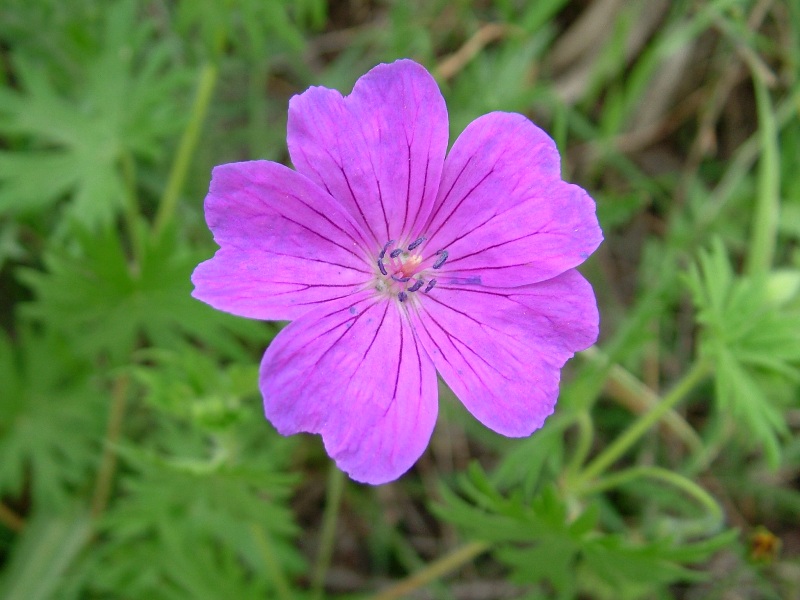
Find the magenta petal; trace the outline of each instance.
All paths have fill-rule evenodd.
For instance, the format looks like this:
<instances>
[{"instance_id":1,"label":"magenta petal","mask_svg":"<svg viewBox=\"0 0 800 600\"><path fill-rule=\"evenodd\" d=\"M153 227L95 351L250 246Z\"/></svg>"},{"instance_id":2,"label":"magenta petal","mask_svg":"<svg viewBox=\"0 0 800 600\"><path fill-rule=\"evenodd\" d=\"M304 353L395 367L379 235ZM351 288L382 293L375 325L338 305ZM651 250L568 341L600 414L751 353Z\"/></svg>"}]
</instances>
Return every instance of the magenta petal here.
<instances>
[{"instance_id":1,"label":"magenta petal","mask_svg":"<svg viewBox=\"0 0 800 600\"><path fill-rule=\"evenodd\" d=\"M372 275L369 256L364 249L363 234L336 202L310 180L279 164L265 160L222 165L214 169L209 193L205 201L206 220L220 249L213 258L199 265L192 276L195 297L221 310L247 317L272 320L294 319L320 303L345 296L360 288Z\"/></svg>"},{"instance_id":2,"label":"magenta petal","mask_svg":"<svg viewBox=\"0 0 800 600\"><path fill-rule=\"evenodd\" d=\"M315 86L290 100L288 126L288 142L291 158L297 170L327 189L350 213L365 230L371 231L376 249L392 238L404 244L404 235L412 238L420 232L436 197L448 141L448 120L445 104L435 80L424 68L410 60L402 60L389 64L378 65L358 80L349 96L343 98L337 91Z\"/></svg>"},{"instance_id":3,"label":"magenta petal","mask_svg":"<svg viewBox=\"0 0 800 600\"><path fill-rule=\"evenodd\" d=\"M486 289L445 285L435 287L436 292L426 296L418 313L413 313L413 325L423 345L444 380L472 414L486 426L504 435L515 437L528 435L540 427L553 410L557 399L561 367L576 351L583 350L597 340L599 318L591 285L576 271L570 270L550 280L522 287Z\"/></svg>"},{"instance_id":4,"label":"magenta petal","mask_svg":"<svg viewBox=\"0 0 800 600\"><path fill-rule=\"evenodd\" d=\"M420 346L407 320L395 303L375 298L371 292L363 292L344 299L330 302L288 325L272 342L262 360L260 378L266 416L282 435L304 432L321 434L327 451L341 469L358 481L377 485L396 479L411 467L427 447L437 416L437 387L433 364Z\"/></svg>"},{"instance_id":5,"label":"magenta petal","mask_svg":"<svg viewBox=\"0 0 800 600\"><path fill-rule=\"evenodd\" d=\"M455 143L446 161L442 185L427 230L429 234L428 248L433 252L443 248L448 250L449 258L442 273L463 280L469 279L490 286L511 287L543 281L582 263L600 243L602 236L595 214L595 203L581 188L561 181L557 148L549 136L522 115L507 113L491 113L472 122Z\"/></svg>"}]
</instances>

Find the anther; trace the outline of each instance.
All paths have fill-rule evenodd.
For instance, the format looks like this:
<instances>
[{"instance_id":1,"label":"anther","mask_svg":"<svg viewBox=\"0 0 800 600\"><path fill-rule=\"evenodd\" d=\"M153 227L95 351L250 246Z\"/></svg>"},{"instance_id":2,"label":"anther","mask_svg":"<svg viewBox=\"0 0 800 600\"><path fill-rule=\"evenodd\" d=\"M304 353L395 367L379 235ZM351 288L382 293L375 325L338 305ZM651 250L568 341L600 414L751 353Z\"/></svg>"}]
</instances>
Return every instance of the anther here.
<instances>
[{"instance_id":1,"label":"anther","mask_svg":"<svg viewBox=\"0 0 800 600\"><path fill-rule=\"evenodd\" d=\"M402 248L397 248L390 253L390 257L392 258L396 258L398 256L403 252Z\"/></svg>"},{"instance_id":2,"label":"anther","mask_svg":"<svg viewBox=\"0 0 800 600\"><path fill-rule=\"evenodd\" d=\"M425 241L427 238L423 236L422 236L418 238L407 247L409 251L413 250Z\"/></svg>"},{"instance_id":3,"label":"anther","mask_svg":"<svg viewBox=\"0 0 800 600\"><path fill-rule=\"evenodd\" d=\"M428 284L426 288L422 291L425 293L430 292L428 291L432 290L436 283L436 279L432 279Z\"/></svg>"},{"instance_id":4,"label":"anther","mask_svg":"<svg viewBox=\"0 0 800 600\"><path fill-rule=\"evenodd\" d=\"M395 281L401 283L405 283L409 281L410 281L411 277L397 277L396 275L392 275L391 278Z\"/></svg>"},{"instance_id":5,"label":"anther","mask_svg":"<svg viewBox=\"0 0 800 600\"><path fill-rule=\"evenodd\" d=\"M442 267L448 257L448 251L443 249L436 252L436 255L439 257L432 266L433 269L438 269Z\"/></svg>"},{"instance_id":6,"label":"anther","mask_svg":"<svg viewBox=\"0 0 800 600\"><path fill-rule=\"evenodd\" d=\"M425 281L423 279L419 279L406 291L410 292L414 292L418 290L424 285Z\"/></svg>"},{"instance_id":7,"label":"anther","mask_svg":"<svg viewBox=\"0 0 800 600\"><path fill-rule=\"evenodd\" d=\"M382 274L382 275L387 276L388 274L384 265L381 259L379 258L377 262L377 264Z\"/></svg>"},{"instance_id":8,"label":"anther","mask_svg":"<svg viewBox=\"0 0 800 600\"><path fill-rule=\"evenodd\" d=\"M378 259L379 261L383 259L388 248L388 247L394 243L394 240L390 240L385 244L383 248L379 254Z\"/></svg>"},{"instance_id":9,"label":"anther","mask_svg":"<svg viewBox=\"0 0 800 600\"><path fill-rule=\"evenodd\" d=\"M405 302L407 299L407 293L403 291L399 292L397 297L400 302Z\"/></svg>"}]
</instances>

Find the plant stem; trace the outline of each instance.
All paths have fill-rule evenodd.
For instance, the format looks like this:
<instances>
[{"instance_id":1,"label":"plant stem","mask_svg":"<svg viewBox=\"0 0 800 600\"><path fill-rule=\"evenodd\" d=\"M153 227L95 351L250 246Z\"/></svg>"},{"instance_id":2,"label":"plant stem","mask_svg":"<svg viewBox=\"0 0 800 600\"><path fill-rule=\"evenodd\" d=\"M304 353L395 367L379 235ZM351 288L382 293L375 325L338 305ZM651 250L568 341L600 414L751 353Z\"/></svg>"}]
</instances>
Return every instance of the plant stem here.
<instances>
[{"instance_id":1,"label":"plant stem","mask_svg":"<svg viewBox=\"0 0 800 600\"><path fill-rule=\"evenodd\" d=\"M715 528L723 522L723 513L718 503L707 491L683 475L674 472L660 467L652 466L637 466L619 472L600 479L586 486L581 491L582 495L602 491L619 486L641 477L662 481L683 491L692 497L707 510Z\"/></svg>"},{"instance_id":2,"label":"plant stem","mask_svg":"<svg viewBox=\"0 0 800 600\"><path fill-rule=\"evenodd\" d=\"M134 260L133 268L138 271L141 267L145 251L144 242L139 224L140 215L136 182L135 162L130 152L124 151L121 156L120 160L125 186L125 207L124 216Z\"/></svg>"},{"instance_id":3,"label":"plant stem","mask_svg":"<svg viewBox=\"0 0 800 600\"><path fill-rule=\"evenodd\" d=\"M594 436L594 429L592 420L587 410L583 410L577 414L575 422L578 432L578 437L575 449L565 470L567 480L571 474L578 472L584 461L590 452Z\"/></svg>"},{"instance_id":4,"label":"plant stem","mask_svg":"<svg viewBox=\"0 0 800 600\"><path fill-rule=\"evenodd\" d=\"M91 516L96 517L105 509L110 495L112 482L117 462L115 446L119 439L122 427L122 422L126 404L129 384L129 378L127 374L123 374L116 379L112 393L112 399L100 468L99 468L91 503Z\"/></svg>"},{"instance_id":5,"label":"plant stem","mask_svg":"<svg viewBox=\"0 0 800 600\"><path fill-rule=\"evenodd\" d=\"M156 237L161 235L174 216L178 201L200 134L215 86L218 72L214 65L208 63L203 66L200 75L198 85L190 115L190 119L181 139L155 219L153 232Z\"/></svg>"},{"instance_id":6,"label":"plant stem","mask_svg":"<svg viewBox=\"0 0 800 600\"><path fill-rule=\"evenodd\" d=\"M373 600L393 600L413 591L467 563L490 548L490 543L476 541L465 545L451 553L431 563L420 571L373 596Z\"/></svg>"},{"instance_id":7,"label":"plant stem","mask_svg":"<svg viewBox=\"0 0 800 600\"><path fill-rule=\"evenodd\" d=\"M761 152L758 175L758 193L751 240L746 265L746 272L750 275L765 273L771 268L775 250L777 228L780 209L780 171L776 121L769 93L762 76L758 70L751 67L755 92L759 126L759 134L761 145Z\"/></svg>"},{"instance_id":8,"label":"plant stem","mask_svg":"<svg viewBox=\"0 0 800 600\"><path fill-rule=\"evenodd\" d=\"M280 600L291 600L293 596L290 586L279 564L268 534L260 525L253 523L251 526L251 531L256 542L260 550L270 578L275 585L277 595Z\"/></svg>"},{"instance_id":9,"label":"plant stem","mask_svg":"<svg viewBox=\"0 0 800 600\"><path fill-rule=\"evenodd\" d=\"M326 503L323 518L319 550L312 577L311 588L311 598L318 599L323 597L324 580L332 558L336 527L345 479L345 475L335 464L331 462L327 486Z\"/></svg>"},{"instance_id":10,"label":"plant stem","mask_svg":"<svg viewBox=\"0 0 800 600\"><path fill-rule=\"evenodd\" d=\"M626 452L654 425L691 391L693 387L703 380L710 370L709 364L703 360L697 360L684 376L661 401L649 411L637 419L632 425L607 447L580 473L570 482L570 486L577 492L589 482L601 474Z\"/></svg>"}]
</instances>

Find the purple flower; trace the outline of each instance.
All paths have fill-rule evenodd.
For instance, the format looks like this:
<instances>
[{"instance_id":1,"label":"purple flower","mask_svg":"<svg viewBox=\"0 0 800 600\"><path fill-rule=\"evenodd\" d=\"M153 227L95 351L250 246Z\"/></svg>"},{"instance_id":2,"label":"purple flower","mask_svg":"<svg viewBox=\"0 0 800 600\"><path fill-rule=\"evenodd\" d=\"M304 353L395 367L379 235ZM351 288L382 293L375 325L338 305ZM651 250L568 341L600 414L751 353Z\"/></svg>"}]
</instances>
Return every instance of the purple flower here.
<instances>
[{"instance_id":1,"label":"purple flower","mask_svg":"<svg viewBox=\"0 0 800 600\"><path fill-rule=\"evenodd\" d=\"M281 434L320 433L330 457L355 480L375 484L395 480L413 465L429 442L437 415L437 371L466 407L484 425L506 436L527 436L540 427L555 407L561 366L575 353L596 342L599 317L591 285L575 270L602 241L593 202L583 189L560 180L560 157L552 139L522 115L496 112L477 118L459 135L448 155L448 119L444 100L432 76L410 59L377 66L359 79L350 95L315 86L289 101L288 146L296 171L266 160L216 166L205 203L206 219L221 249L193 272L194 296L223 311L256 319L293 321L272 341L261 362L260 381L266 416Z\"/></svg>"}]
</instances>

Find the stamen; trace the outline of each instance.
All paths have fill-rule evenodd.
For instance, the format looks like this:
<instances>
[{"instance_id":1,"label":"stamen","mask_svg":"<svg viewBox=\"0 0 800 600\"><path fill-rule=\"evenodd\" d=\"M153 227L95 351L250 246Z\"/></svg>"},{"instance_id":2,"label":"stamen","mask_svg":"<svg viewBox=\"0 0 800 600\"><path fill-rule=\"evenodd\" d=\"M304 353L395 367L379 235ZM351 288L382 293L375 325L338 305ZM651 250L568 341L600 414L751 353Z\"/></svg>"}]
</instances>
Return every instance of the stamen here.
<instances>
[{"instance_id":1,"label":"stamen","mask_svg":"<svg viewBox=\"0 0 800 600\"><path fill-rule=\"evenodd\" d=\"M400 255L403 251L402 248L399 248L394 250L390 253L390 257L392 258L395 258Z\"/></svg>"},{"instance_id":2,"label":"stamen","mask_svg":"<svg viewBox=\"0 0 800 600\"><path fill-rule=\"evenodd\" d=\"M408 277L397 277L396 275L392 275L391 278L395 281L402 283L404 283L410 281L411 277L407 276Z\"/></svg>"},{"instance_id":3,"label":"stamen","mask_svg":"<svg viewBox=\"0 0 800 600\"><path fill-rule=\"evenodd\" d=\"M384 265L381 259L379 258L377 262L377 264L382 274L382 275L387 276L388 274Z\"/></svg>"},{"instance_id":4,"label":"stamen","mask_svg":"<svg viewBox=\"0 0 800 600\"><path fill-rule=\"evenodd\" d=\"M399 292L397 297L400 302L405 302L407 299L407 293L403 291Z\"/></svg>"},{"instance_id":5,"label":"stamen","mask_svg":"<svg viewBox=\"0 0 800 600\"><path fill-rule=\"evenodd\" d=\"M406 291L410 292L414 292L418 290L424 285L425 281L423 279L419 279Z\"/></svg>"},{"instance_id":6,"label":"stamen","mask_svg":"<svg viewBox=\"0 0 800 600\"><path fill-rule=\"evenodd\" d=\"M433 288L436 284L436 279L432 279L428 284L426 288L422 291L425 293L426 293L433 289Z\"/></svg>"},{"instance_id":7,"label":"stamen","mask_svg":"<svg viewBox=\"0 0 800 600\"><path fill-rule=\"evenodd\" d=\"M439 257L432 266L433 269L437 269L441 268L444 264L448 257L448 251L443 249L436 252L436 255Z\"/></svg>"},{"instance_id":8,"label":"stamen","mask_svg":"<svg viewBox=\"0 0 800 600\"><path fill-rule=\"evenodd\" d=\"M387 250L390 245L394 243L394 240L390 240L385 244L383 248L379 254L378 259L379 261L383 259Z\"/></svg>"},{"instance_id":9,"label":"stamen","mask_svg":"<svg viewBox=\"0 0 800 600\"><path fill-rule=\"evenodd\" d=\"M427 239L425 236L422 236L418 238L407 247L409 251L413 250L421 244Z\"/></svg>"}]
</instances>

